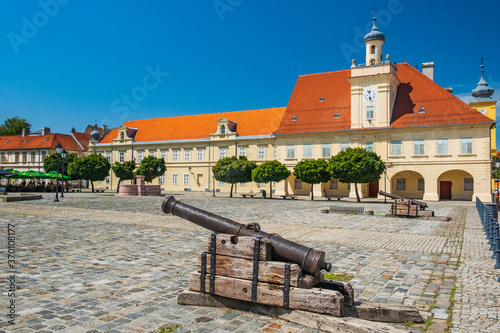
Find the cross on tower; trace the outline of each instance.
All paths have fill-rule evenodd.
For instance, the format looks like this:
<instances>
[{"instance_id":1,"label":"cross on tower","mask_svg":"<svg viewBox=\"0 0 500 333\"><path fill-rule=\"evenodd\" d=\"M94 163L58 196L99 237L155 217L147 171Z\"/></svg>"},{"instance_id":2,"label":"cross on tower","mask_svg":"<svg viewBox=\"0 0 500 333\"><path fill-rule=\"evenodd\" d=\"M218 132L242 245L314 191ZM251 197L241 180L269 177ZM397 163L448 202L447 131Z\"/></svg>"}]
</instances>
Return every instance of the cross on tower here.
<instances>
[{"instance_id":1,"label":"cross on tower","mask_svg":"<svg viewBox=\"0 0 500 333\"><path fill-rule=\"evenodd\" d=\"M372 8L371 10L373 14L373 17L376 17L376 11L379 9L375 8Z\"/></svg>"}]
</instances>

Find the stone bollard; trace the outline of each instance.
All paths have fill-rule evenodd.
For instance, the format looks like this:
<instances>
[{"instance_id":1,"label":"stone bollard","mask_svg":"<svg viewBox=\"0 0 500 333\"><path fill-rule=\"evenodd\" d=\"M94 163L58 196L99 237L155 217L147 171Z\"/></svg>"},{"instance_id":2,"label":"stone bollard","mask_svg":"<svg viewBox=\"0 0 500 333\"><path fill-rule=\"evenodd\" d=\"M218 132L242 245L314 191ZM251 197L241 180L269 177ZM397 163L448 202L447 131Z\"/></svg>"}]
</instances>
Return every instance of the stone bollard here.
<instances>
[{"instance_id":1,"label":"stone bollard","mask_svg":"<svg viewBox=\"0 0 500 333\"><path fill-rule=\"evenodd\" d=\"M365 213L367 215L374 215L374 211L372 210L366 210Z\"/></svg>"}]
</instances>

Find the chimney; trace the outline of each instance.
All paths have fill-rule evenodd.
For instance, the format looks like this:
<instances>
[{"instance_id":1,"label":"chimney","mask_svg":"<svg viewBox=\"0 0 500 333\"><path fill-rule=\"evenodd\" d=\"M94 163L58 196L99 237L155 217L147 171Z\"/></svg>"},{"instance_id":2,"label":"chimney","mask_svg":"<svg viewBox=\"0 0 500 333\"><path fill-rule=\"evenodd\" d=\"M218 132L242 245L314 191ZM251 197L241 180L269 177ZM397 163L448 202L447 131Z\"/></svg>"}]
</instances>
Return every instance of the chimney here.
<instances>
[{"instance_id":1,"label":"chimney","mask_svg":"<svg viewBox=\"0 0 500 333\"><path fill-rule=\"evenodd\" d=\"M434 81L434 62L428 62L426 63L422 63L422 73Z\"/></svg>"},{"instance_id":2,"label":"chimney","mask_svg":"<svg viewBox=\"0 0 500 333\"><path fill-rule=\"evenodd\" d=\"M48 127L43 127L42 130L42 136L43 136L50 133L50 128Z\"/></svg>"},{"instance_id":3,"label":"chimney","mask_svg":"<svg viewBox=\"0 0 500 333\"><path fill-rule=\"evenodd\" d=\"M107 125L104 125L103 123L102 130L104 137L107 133Z\"/></svg>"},{"instance_id":4,"label":"chimney","mask_svg":"<svg viewBox=\"0 0 500 333\"><path fill-rule=\"evenodd\" d=\"M25 137L27 135L27 131L26 128L23 128L22 131L22 137Z\"/></svg>"}]
</instances>

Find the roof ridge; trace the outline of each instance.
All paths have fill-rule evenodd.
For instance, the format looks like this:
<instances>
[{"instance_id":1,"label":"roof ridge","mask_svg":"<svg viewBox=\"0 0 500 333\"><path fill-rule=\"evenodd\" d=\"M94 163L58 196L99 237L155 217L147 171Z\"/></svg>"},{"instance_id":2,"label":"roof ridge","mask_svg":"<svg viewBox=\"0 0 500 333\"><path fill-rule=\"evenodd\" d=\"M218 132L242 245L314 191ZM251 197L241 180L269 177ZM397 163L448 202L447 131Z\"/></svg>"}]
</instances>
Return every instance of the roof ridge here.
<instances>
[{"instance_id":1,"label":"roof ridge","mask_svg":"<svg viewBox=\"0 0 500 333\"><path fill-rule=\"evenodd\" d=\"M332 71L319 73L303 74L298 76L300 77L313 76L318 75L322 75L335 73L339 73L344 72L351 71L351 69L345 69L343 70Z\"/></svg>"},{"instance_id":2,"label":"roof ridge","mask_svg":"<svg viewBox=\"0 0 500 333\"><path fill-rule=\"evenodd\" d=\"M268 110L279 109L286 108L286 106L281 106L283 107L278 107L266 108L247 110L231 111L225 112L207 113L188 115L174 116L160 117L143 119L129 120L122 124L122 125L126 126L128 125L124 125L131 122L144 121L149 121L157 119L174 118L181 118L188 117L203 116L210 115L210 116L219 114L221 115L225 114L250 112Z\"/></svg>"}]
</instances>

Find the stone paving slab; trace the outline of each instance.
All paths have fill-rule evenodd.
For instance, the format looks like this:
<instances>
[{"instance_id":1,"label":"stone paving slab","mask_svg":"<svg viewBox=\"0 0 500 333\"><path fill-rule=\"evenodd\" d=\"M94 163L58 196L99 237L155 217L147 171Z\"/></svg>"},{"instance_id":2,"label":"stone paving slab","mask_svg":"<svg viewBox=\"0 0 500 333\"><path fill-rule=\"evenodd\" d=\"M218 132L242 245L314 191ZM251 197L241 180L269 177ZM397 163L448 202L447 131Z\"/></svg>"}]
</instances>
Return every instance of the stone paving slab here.
<instances>
[{"instance_id":1,"label":"stone paving slab","mask_svg":"<svg viewBox=\"0 0 500 333\"><path fill-rule=\"evenodd\" d=\"M196 266L196 256L206 248L209 232L188 222L161 213L161 197L116 197L109 194L78 193L65 196L60 203L53 203L53 198L45 195L43 200L20 203L0 203L0 221L16 225L19 265L17 302L18 316L16 326L6 326L5 316L0 316L0 330L18 332L158 332L161 326L181 327L175 332L317 332L310 329L269 317L232 310L182 306L175 303L177 295L186 288L188 275ZM474 218L475 209L472 203L438 203L429 207L443 215L453 215L453 220L448 222L383 217L390 203L376 202L361 203L365 208L374 210L376 215L322 214L318 210L331 204L324 202L215 198L198 194L180 195L176 197L187 203L244 223L259 222L264 230L279 233L290 239L324 251L336 274L349 274L359 301L415 304L424 316L433 320L434 329L445 323L451 305L450 298L455 283L466 213L468 220ZM7 238L0 234L2 277L5 277ZM6 313L8 298L3 290L0 312ZM485 317L498 319L498 309L494 308ZM463 323L471 322L473 318L463 317ZM420 331L421 327L411 327L414 332ZM453 312L453 321L460 314ZM356 205L353 201L341 204Z\"/></svg>"}]
</instances>

